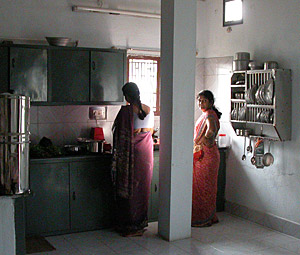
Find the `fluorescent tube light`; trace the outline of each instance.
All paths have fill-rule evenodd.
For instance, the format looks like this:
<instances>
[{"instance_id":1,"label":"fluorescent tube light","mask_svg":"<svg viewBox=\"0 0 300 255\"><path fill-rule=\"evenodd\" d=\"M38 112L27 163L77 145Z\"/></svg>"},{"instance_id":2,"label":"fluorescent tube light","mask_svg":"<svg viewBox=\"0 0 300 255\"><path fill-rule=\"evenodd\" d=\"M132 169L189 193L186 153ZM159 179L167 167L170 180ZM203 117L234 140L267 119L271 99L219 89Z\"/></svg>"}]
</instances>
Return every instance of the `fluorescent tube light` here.
<instances>
[{"instance_id":1,"label":"fluorescent tube light","mask_svg":"<svg viewBox=\"0 0 300 255\"><path fill-rule=\"evenodd\" d=\"M88 12L105 13L115 15L124 15L140 17L153 18L160 19L160 14L147 13L143 12L137 12L133 11L121 10L108 9L96 7L78 6L74 6L76 5L72 6L72 11L77 12Z\"/></svg>"}]
</instances>

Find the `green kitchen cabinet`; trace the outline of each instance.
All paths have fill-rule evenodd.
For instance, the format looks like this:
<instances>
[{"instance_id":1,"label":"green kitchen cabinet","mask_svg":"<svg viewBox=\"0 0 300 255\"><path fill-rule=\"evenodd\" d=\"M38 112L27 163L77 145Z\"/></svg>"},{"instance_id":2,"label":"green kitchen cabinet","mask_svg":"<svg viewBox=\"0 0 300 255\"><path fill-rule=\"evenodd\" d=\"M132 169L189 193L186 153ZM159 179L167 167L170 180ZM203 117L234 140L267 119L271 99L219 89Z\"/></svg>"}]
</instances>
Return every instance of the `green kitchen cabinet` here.
<instances>
[{"instance_id":1,"label":"green kitchen cabinet","mask_svg":"<svg viewBox=\"0 0 300 255\"><path fill-rule=\"evenodd\" d=\"M94 230L112 226L114 201L113 197L110 168L111 170L111 155L104 155L102 156L85 156L30 160L30 185L33 195L27 197L25 202L26 232L27 235L51 235Z\"/></svg>"},{"instance_id":2,"label":"green kitchen cabinet","mask_svg":"<svg viewBox=\"0 0 300 255\"><path fill-rule=\"evenodd\" d=\"M0 46L0 61L1 65L0 78L1 83L0 88L0 93L13 91L16 94L24 95L29 96L32 102L47 102L47 49L22 46L14 46L6 47Z\"/></svg>"},{"instance_id":3,"label":"green kitchen cabinet","mask_svg":"<svg viewBox=\"0 0 300 255\"><path fill-rule=\"evenodd\" d=\"M1 65L0 72L0 93L8 92L9 90L9 48L7 47L0 47L0 67Z\"/></svg>"},{"instance_id":4,"label":"green kitchen cabinet","mask_svg":"<svg viewBox=\"0 0 300 255\"><path fill-rule=\"evenodd\" d=\"M70 162L70 201L71 229L74 231L94 230L110 226L112 222L112 208L113 204L112 185L110 175L110 170L109 166L98 160L99 161L77 162Z\"/></svg>"},{"instance_id":5,"label":"green kitchen cabinet","mask_svg":"<svg viewBox=\"0 0 300 255\"><path fill-rule=\"evenodd\" d=\"M123 94L121 89L126 79L126 51L123 50L113 51L108 52L102 51L91 51L91 75L90 102L107 102L111 104L116 103L121 103L124 101Z\"/></svg>"},{"instance_id":6,"label":"green kitchen cabinet","mask_svg":"<svg viewBox=\"0 0 300 255\"><path fill-rule=\"evenodd\" d=\"M100 105L123 104L124 100L121 88L124 84L126 80L127 58L127 50L115 49L86 48L72 47L60 47L41 45L8 44L6 45L0 45L0 93L12 91L17 94L21 94L30 96L33 105Z\"/></svg>"},{"instance_id":7,"label":"green kitchen cabinet","mask_svg":"<svg viewBox=\"0 0 300 255\"><path fill-rule=\"evenodd\" d=\"M30 164L30 188L33 193L32 195L26 198L26 234L43 234L55 232L66 231L70 228L69 207L69 168L68 163L57 163L53 164L44 162L42 163L34 163Z\"/></svg>"},{"instance_id":8,"label":"green kitchen cabinet","mask_svg":"<svg viewBox=\"0 0 300 255\"><path fill-rule=\"evenodd\" d=\"M85 50L72 49L68 49L50 48L49 51L49 66L48 64L49 72L49 102L56 103L72 103L89 102L89 51Z\"/></svg>"},{"instance_id":9,"label":"green kitchen cabinet","mask_svg":"<svg viewBox=\"0 0 300 255\"><path fill-rule=\"evenodd\" d=\"M224 211L225 209L225 195L226 175L226 168L227 148L219 148L220 158L220 162L218 174L218 178L217 187L218 187L217 192L216 211L219 212Z\"/></svg>"}]
</instances>

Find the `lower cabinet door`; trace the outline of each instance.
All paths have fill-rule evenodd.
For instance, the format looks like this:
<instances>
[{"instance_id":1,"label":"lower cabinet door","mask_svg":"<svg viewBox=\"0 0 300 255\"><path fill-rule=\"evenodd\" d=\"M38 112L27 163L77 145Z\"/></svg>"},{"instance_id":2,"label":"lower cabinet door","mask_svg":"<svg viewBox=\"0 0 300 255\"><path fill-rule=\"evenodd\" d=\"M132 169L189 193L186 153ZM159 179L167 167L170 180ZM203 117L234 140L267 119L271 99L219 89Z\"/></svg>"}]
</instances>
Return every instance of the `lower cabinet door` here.
<instances>
[{"instance_id":1,"label":"lower cabinet door","mask_svg":"<svg viewBox=\"0 0 300 255\"><path fill-rule=\"evenodd\" d=\"M69 215L69 172L68 163L59 163L43 164L37 163L39 164L30 164L30 188L33 194L26 198L26 234L43 234L56 233L69 230L70 226Z\"/></svg>"},{"instance_id":2,"label":"lower cabinet door","mask_svg":"<svg viewBox=\"0 0 300 255\"><path fill-rule=\"evenodd\" d=\"M216 210L218 212L220 212L225 210L225 194L226 176L226 149L219 149L220 155L220 163L218 175L218 184L217 182L218 187L217 191Z\"/></svg>"},{"instance_id":3,"label":"lower cabinet door","mask_svg":"<svg viewBox=\"0 0 300 255\"><path fill-rule=\"evenodd\" d=\"M71 230L89 230L98 229L110 226L112 221L112 211L113 201L112 188L110 176L110 168L102 164L104 163L93 161L95 162L74 162L70 163L70 190Z\"/></svg>"}]
</instances>

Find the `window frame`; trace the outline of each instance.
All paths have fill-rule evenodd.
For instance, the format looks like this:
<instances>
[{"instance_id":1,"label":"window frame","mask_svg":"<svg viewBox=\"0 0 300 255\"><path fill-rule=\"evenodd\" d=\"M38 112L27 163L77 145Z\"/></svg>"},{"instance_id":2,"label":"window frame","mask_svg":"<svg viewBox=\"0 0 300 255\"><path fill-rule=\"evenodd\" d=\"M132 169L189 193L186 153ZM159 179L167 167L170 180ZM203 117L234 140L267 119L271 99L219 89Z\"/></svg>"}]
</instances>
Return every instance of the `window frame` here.
<instances>
[{"instance_id":1,"label":"window frame","mask_svg":"<svg viewBox=\"0 0 300 255\"><path fill-rule=\"evenodd\" d=\"M225 22L225 10L226 2L234 1L236 0L223 0L223 27L225 27L235 25L243 24L244 14L243 16L244 12L243 11L244 7L243 0L241 0L242 4L242 19L237 21L229 21Z\"/></svg>"},{"instance_id":2,"label":"window frame","mask_svg":"<svg viewBox=\"0 0 300 255\"><path fill-rule=\"evenodd\" d=\"M136 59L149 60L153 60L157 61L157 86L156 103L156 110L154 113L155 116L160 116L160 85L161 81L160 74L160 57L151 56L139 55L127 55L127 83L129 80L129 63L130 59Z\"/></svg>"}]
</instances>

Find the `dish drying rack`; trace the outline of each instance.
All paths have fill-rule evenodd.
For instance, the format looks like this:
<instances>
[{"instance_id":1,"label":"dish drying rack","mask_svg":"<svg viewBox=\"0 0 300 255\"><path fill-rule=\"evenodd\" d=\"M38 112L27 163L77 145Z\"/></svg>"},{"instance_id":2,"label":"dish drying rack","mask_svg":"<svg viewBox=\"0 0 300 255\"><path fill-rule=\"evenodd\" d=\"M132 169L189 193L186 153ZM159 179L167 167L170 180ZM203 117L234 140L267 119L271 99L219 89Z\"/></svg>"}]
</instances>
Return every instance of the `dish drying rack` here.
<instances>
[{"instance_id":1,"label":"dish drying rack","mask_svg":"<svg viewBox=\"0 0 300 255\"><path fill-rule=\"evenodd\" d=\"M291 102L292 98L291 89L291 69L269 69L267 70L256 70L234 71L231 78L231 111L230 122L235 131L238 129L251 129L250 137L255 138L261 138L266 140L279 141L291 140Z\"/></svg>"}]
</instances>

